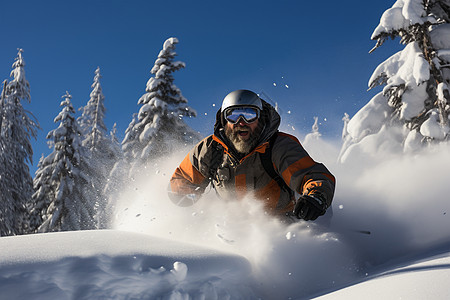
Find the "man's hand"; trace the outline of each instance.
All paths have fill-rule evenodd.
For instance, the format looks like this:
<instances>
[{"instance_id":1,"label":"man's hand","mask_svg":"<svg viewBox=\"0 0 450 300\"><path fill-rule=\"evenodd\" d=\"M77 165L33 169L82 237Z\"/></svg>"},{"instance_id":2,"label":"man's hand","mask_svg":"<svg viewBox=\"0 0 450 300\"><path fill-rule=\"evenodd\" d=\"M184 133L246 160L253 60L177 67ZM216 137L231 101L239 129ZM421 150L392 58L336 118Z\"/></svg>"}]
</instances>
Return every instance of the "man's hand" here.
<instances>
[{"instance_id":1,"label":"man's hand","mask_svg":"<svg viewBox=\"0 0 450 300\"><path fill-rule=\"evenodd\" d=\"M327 208L327 204L323 198L319 196L314 196L302 195L297 201L295 205L293 213L298 219L302 219L306 221L312 220L316 220L321 215L325 214Z\"/></svg>"}]
</instances>

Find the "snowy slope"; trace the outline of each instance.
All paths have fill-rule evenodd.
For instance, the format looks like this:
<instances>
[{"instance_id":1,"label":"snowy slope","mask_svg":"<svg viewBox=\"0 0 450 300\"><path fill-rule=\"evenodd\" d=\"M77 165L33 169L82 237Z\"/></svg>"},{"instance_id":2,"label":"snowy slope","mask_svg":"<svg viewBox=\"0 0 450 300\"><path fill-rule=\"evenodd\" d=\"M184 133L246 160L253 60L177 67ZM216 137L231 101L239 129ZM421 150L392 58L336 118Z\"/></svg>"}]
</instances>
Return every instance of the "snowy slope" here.
<instances>
[{"instance_id":1,"label":"snowy slope","mask_svg":"<svg viewBox=\"0 0 450 300\"><path fill-rule=\"evenodd\" d=\"M337 188L332 210L315 222L284 223L265 214L259 203L251 198L241 202L225 202L215 197L214 191L210 191L194 206L185 208L177 207L168 199L166 189L169 176L187 151L182 151L173 158L147 167L148 174L127 187L116 206L114 230L54 233L0 238L0 299L249 299L310 299L316 297L327 299L365 299L369 297L388 299L449 299L450 249L450 186L448 182L449 146L441 146L411 155L398 155L387 152L374 158L356 159L346 164L335 164L339 148L317 137L310 136L304 140L304 146L316 160L324 162L337 177Z\"/></svg>"},{"instance_id":2,"label":"snowy slope","mask_svg":"<svg viewBox=\"0 0 450 300\"><path fill-rule=\"evenodd\" d=\"M247 260L239 256L187 244L170 241L141 234L116 231L81 231L0 238L0 247L2 251L0 257L0 299L153 299L157 298L186 299L187 296L196 297L204 296L209 300L217 297L252 298L253 294L249 288L247 279L250 273L250 265Z\"/></svg>"},{"instance_id":3,"label":"snowy slope","mask_svg":"<svg viewBox=\"0 0 450 300\"><path fill-rule=\"evenodd\" d=\"M425 261L408 265L403 267L397 268L375 275L370 276L367 280L349 287L339 290L317 298L322 300L359 299L450 299L450 251L437 257L432 257Z\"/></svg>"},{"instance_id":4,"label":"snowy slope","mask_svg":"<svg viewBox=\"0 0 450 300\"><path fill-rule=\"evenodd\" d=\"M0 246L2 250L0 264L0 299L252 299L257 299L261 296L258 283L253 281L250 264L245 258L233 254L136 233L106 230L56 233L0 238ZM319 299L450 299L450 251L437 256L430 252L431 258L397 267L387 264L378 273L367 275L358 282L348 282L350 286L316 298ZM276 293L265 295L265 299L277 299ZM297 294L293 299L306 299L308 295ZM414 261L418 258L410 258Z\"/></svg>"}]
</instances>

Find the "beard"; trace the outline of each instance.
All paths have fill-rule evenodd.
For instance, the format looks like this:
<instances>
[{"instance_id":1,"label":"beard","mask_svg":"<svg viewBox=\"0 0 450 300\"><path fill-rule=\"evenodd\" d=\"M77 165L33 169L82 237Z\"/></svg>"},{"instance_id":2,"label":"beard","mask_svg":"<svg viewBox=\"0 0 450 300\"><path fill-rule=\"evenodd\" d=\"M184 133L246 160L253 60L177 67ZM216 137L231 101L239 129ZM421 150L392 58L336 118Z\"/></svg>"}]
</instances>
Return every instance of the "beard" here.
<instances>
[{"instance_id":1,"label":"beard","mask_svg":"<svg viewBox=\"0 0 450 300\"><path fill-rule=\"evenodd\" d=\"M242 154L248 154L253 148L257 146L262 129L262 127L259 123L258 125L252 132L250 127L245 125L241 126L238 125L233 128L230 126L225 126L225 135L231 142L236 151ZM246 140L238 133L243 129L249 132L249 136Z\"/></svg>"}]
</instances>

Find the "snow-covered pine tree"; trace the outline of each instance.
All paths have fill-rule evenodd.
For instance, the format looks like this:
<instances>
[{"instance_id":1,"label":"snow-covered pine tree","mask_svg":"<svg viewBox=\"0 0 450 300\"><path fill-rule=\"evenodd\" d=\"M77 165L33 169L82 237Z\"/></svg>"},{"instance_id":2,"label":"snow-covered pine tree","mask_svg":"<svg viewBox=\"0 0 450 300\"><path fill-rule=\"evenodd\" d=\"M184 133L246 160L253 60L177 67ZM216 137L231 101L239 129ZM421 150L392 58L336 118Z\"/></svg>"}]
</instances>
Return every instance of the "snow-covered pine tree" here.
<instances>
[{"instance_id":1,"label":"snow-covered pine tree","mask_svg":"<svg viewBox=\"0 0 450 300\"><path fill-rule=\"evenodd\" d=\"M86 136L83 142L85 144L89 144L89 147L95 147L98 139L98 135L102 135L104 136L107 130L104 120L106 109L104 104L105 98L103 94L101 86L100 81L101 76L99 67L96 68L93 83L91 86L92 90L90 94L90 98L85 106L81 108L82 114L78 119L79 125L81 130Z\"/></svg>"},{"instance_id":2,"label":"snow-covered pine tree","mask_svg":"<svg viewBox=\"0 0 450 300\"><path fill-rule=\"evenodd\" d=\"M4 80L2 86L2 91L0 97L0 130L2 126L3 114L4 102L6 98L6 94L7 80Z\"/></svg>"},{"instance_id":3,"label":"snow-covered pine tree","mask_svg":"<svg viewBox=\"0 0 450 300\"><path fill-rule=\"evenodd\" d=\"M14 224L13 215L14 208L11 200L12 198L9 192L8 186L8 182L2 178L6 175L6 162L4 161L6 157L2 154L5 153L5 147L3 138L0 134L0 236L11 235L13 231L12 226ZM2 92L0 98L0 133L2 126L4 101L6 98L6 91L7 79L3 83L3 87Z\"/></svg>"},{"instance_id":4,"label":"snow-covered pine tree","mask_svg":"<svg viewBox=\"0 0 450 300\"><path fill-rule=\"evenodd\" d=\"M198 134L187 125L183 119L185 117L196 117L196 112L187 105L187 100L182 94L180 90L174 83L173 72L185 67L184 63L180 61L173 61L176 55L175 46L178 42L177 38L172 37L166 40L151 71L154 76L147 82L146 93L139 99L138 104L142 106L139 111L137 121L126 130L126 135L122 143L122 147L125 157L132 165L132 167L138 167L146 163L151 159L166 155L174 150L177 144L190 144L199 138Z\"/></svg>"},{"instance_id":5,"label":"snow-covered pine tree","mask_svg":"<svg viewBox=\"0 0 450 300\"><path fill-rule=\"evenodd\" d=\"M2 198L0 204L0 235L10 235L23 234L29 231L29 223L27 207L30 205L31 196L33 191L32 180L29 168L28 163L32 163L32 158L33 152L31 142L31 138L36 138L37 132L39 125L30 112L26 111L22 105L22 101L30 102L30 85L26 79L24 69L25 63L22 56L23 49L19 49L17 58L13 64L13 69L11 73L12 80L7 84L2 96L2 112L1 131L0 135L2 151L0 153L0 160L1 164L0 173L0 194Z\"/></svg>"},{"instance_id":6,"label":"snow-covered pine tree","mask_svg":"<svg viewBox=\"0 0 450 300\"><path fill-rule=\"evenodd\" d=\"M35 191L32 196L32 205L29 210L30 212L30 232L36 232L43 222L43 217L47 208L55 197L55 188L53 187L51 178L53 171L54 163L53 163L55 156L56 152L54 150L49 156L45 157L42 155L38 163L37 168L33 182L33 186Z\"/></svg>"},{"instance_id":7,"label":"snow-covered pine tree","mask_svg":"<svg viewBox=\"0 0 450 300\"><path fill-rule=\"evenodd\" d=\"M376 45L372 51L382 45L386 39L400 37L401 43L406 45L404 49L393 55L377 67L369 81L369 89L384 85L383 90L371 99L348 123L348 131L352 143L346 143L349 148L361 142L364 138L381 133L393 132L392 127L401 128L391 135L390 143L396 143L399 149L407 150L416 149L426 142L431 142L447 140L449 132L449 96L448 87L450 76L450 0L398 0L392 7L384 12L378 25L372 35L372 39L377 41Z\"/></svg>"},{"instance_id":8,"label":"snow-covered pine tree","mask_svg":"<svg viewBox=\"0 0 450 300\"><path fill-rule=\"evenodd\" d=\"M112 130L110 132L111 149L114 157L116 162L122 159L123 157L122 148L121 150L121 145L117 136L117 123L114 123L113 126Z\"/></svg>"},{"instance_id":9,"label":"snow-covered pine tree","mask_svg":"<svg viewBox=\"0 0 450 300\"><path fill-rule=\"evenodd\" d=\"M97 203L98 213L96 217L99 227L104 228L105 226L104 215L106 215L107 204L103 194L103 190L109 176L111 169L119 158L119 154L113 142L107 133L107 129L104 121L106 109L104 104L105 98L103 94L100 82L100 68L98 67L95 72L95 74L89 101L82 109L82 116L78 119L83 136L82 144L90 153L91 159L89 163L89 175L92 181L92 194Z\"/></svg>"},{"instance_id":10,"label":"snow-covered pine tree","mask_svg":"<svg viewBox=\"0 0 450 300\"><path fill-rule=\"evenodd\" d=\"M67 91L61 103L62 110L55 119L55 123L59 122L59 126L48 133L47 137L54 149L50 155L40 161L34 182L35 193L33 195L33 200L36 204L35 209L32 213L33 220L37 220L41 217L43 222L38 229L39 232L79 230L92 229L96 228L95 219L95 204L89 187L93 185L87 172L89 159L87 150L83 147L80 137L81 132L74 116L75 112L71 102L71 96ZM40 223L35 221L34 224Z\"/></svg>"}]
</instances>

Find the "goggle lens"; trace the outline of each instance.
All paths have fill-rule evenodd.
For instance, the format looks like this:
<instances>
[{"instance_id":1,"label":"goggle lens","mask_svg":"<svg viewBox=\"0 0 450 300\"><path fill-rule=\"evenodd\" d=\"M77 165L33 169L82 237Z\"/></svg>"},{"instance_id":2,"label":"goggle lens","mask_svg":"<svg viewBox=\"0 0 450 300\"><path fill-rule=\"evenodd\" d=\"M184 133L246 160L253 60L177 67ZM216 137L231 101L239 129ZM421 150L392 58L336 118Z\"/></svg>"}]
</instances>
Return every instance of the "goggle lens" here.
<instances>
[{"instance_id":1,"label":"goggle lens","mask_svg":"<svg viewBox=\"0 0 450 300\"><path fill-rule=\"evenodd\" d=\"M252 107L238 107L236 108L232 108L227 110L225 116L227 121L233 124L236 124L240 118L244 118L242 119L247 123L252 123L256 121L259 117L259 111L256 109Z\"/></svg>"}]
</instances>

